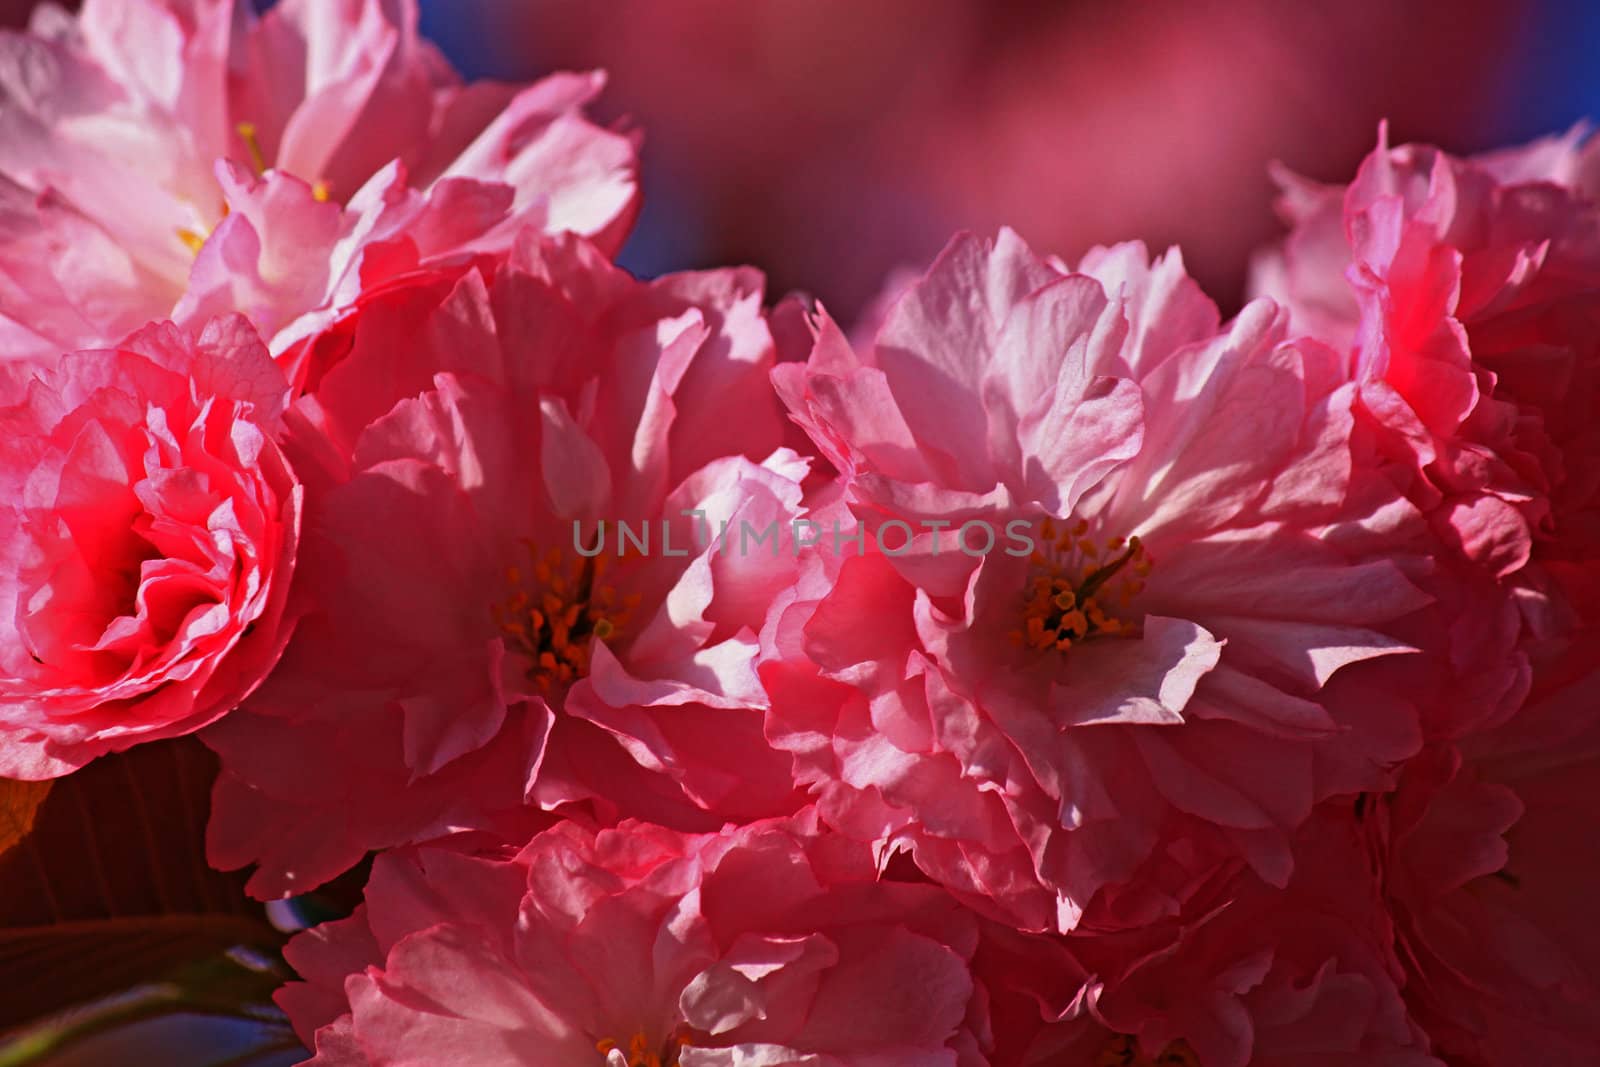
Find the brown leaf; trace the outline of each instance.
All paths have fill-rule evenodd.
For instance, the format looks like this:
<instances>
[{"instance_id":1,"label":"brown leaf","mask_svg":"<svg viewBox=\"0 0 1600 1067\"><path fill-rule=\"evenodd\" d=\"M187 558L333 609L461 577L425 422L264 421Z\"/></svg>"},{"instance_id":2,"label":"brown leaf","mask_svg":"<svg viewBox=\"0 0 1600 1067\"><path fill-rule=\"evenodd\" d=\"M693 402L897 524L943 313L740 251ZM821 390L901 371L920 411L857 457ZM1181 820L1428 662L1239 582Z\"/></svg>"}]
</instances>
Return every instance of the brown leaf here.
<instances>
[{"instance_id":1,"label":"brown leaf","mask_svg":"<svg viewBox=\"0 0 1600 1067\"><path fill-rule=\"evenodd\" d=\"M204 830L217 759L193 738L139 745L125 753L103 757L53 784L47 796L35 799L28 816L33 829L19 845L0 855L0 1031L104 1001L115 1007L124 991L167 989L174 1003L144 1006L154 1010L191 1010L217 986L212 976L196 983L182 978L189 972L241 976L254 983L247 996L261 1001L283 977L277 953L284 937L266 923L263 910L243 895L244 874L214 872L205 863ZM242 946L274 966L258 972L227 964L232 950Z\"/></svg>"},{"instance_id":2,"label":"brown leaf","mask_svg":"<svg viewBox=\"0 0 1600 1067\"><path fill-rule=\"evenodd\" d=\"M51 788L51 781L35 782L0 779L0 855L4 853L24 840L32 830L40 807Z\"/></svg>"},{"instance_id":3,"label":"brown leaf","mask_svg":"<svg viewBox=\"0 0 1600 1067\"><path fill-rule=\"evenodd\" d=\"M55 783L35 814L33 832L17 847L0 855L0 928L121 917L207 914L262 915L242 892L244 875L213 872L205 862L204 829L217 759L193 738L144 744L121 754L103 757Z\"/></svg>"}]
</instances>

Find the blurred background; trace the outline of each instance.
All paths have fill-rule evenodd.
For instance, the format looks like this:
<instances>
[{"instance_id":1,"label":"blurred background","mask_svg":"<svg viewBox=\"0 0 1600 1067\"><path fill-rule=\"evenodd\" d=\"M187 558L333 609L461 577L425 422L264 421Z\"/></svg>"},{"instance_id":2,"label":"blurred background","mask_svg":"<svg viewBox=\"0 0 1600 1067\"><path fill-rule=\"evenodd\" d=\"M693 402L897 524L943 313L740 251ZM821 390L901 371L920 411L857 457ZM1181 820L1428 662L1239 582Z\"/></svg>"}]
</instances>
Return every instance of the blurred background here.
<instances>
[{"instance_id":1,"label":"blurred background","mask_svg":"<svg viewBox=\"0 0 1600 1067\"><path fill-rule=\"evenodd\" d=\"M645 211L623 262L640 274L748 261L768 271L774 294L804 288L848 320L869 302L895 267L925 265L955 230L1011 224L1037 247L1073 258L1093 244L1137 237L1156 247L1181 244L1190 268L1225 308L1238 304L1250 249L1277 233L1266 166L1274 158L1307 175L1332 180L1348 177L1387 116L1396 141L1424 139L1464 153L1555 132L1600 109L1600 6L1586 0L1349 0L1337 5L1287 4L1272 0L631 0L421 0L425 31L468 76L526 80L554 70L599 67L612 73L600 115L644 129ZM34 0L0 0L0 19L20 25Z\"/></svg>"},{"instance_id":2,"label":"blurred background","mask_svg":"<svg viewBox=\"0 0 1600 1067\"><path fill-rule=\"evenodd\" d=\"M1344 180L1373 143L1379 118L1390 119L1395 141L1427 140L1456 151L1475 151L1560 130L1600 109L1600 6L1584 0L1347 0L1339 5L1286 4L1273 0L663 0L614 3L561 0L423 0L425 29L469 75L523 78L562 68L605 67L613 78L602 113L638 123L645 132L645 211L624 262L639 273L748 261L768 271L775 295L804 288L848 320L870 300L894 267L924 265L956 230L1011 224L1037 247L1073 258L1093 244L1137 237L1155 246L1181 244L1192 271L1225 307L1239 303L1250 249L1278 233L1266 163L1274 158L1311 177Z\"/></svg>"}]
</instances>

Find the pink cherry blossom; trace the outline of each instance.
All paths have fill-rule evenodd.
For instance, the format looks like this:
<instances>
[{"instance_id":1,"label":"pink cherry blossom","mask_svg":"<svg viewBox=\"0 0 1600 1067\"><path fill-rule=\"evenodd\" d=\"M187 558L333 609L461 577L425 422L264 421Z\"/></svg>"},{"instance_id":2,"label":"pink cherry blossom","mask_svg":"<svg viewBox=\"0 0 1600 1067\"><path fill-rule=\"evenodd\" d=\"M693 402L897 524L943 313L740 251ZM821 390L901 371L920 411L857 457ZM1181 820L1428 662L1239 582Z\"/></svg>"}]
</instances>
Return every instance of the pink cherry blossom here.
<instances>
[{"instance_id":1,"label":"pink cherry blossom","mask_svg":"<svg viewBox=\"0 0 1600 1067\"><path fill-rule=\"evenodd\" d=\"M594 834L566 823L534 838L514 859L481 858L424 846L380 856L356 916L303 934L290 944L287 956L307 981L287 987L277 998L325 1067L470 1062L481 1067L732 1067L737 1064L805 1064L817 1067L982 1067L986 1001L969 968L979 937L977 920L934 886L877 882L866 849L816 835L812 816L694 836L633 823Z\"/></svg>"},{"instance_id":2,"label":"pink cherry blossom","mask_svg":"<svg viewBox=\"0 0 1600 1067\"><path fill-rule=\"evenodd\" d=\"M1296 835L1296 871L1287 888L1273 889L1247 873L1197 894L1183 918L1115 935L1067 938L1068 947L1095 976L1084 993L1084 1009L1037 1038L1030 1062L1075 1067L1118 1064L1133 1067L1293 1067L1314 1063L1410 1067L1440 1067L1427 1039L1407 1013L1392 928L1366 848L1363 818L1372 814L1368 803L1357 810L1346 796L1321 807Z\"/></svg>"},{"instance_id":3,"label":"pink cherry blossom","mask_svg":"<svg viewBox=\"0 0 1600 1067\"><path fill-rule=\"evenodd\" d=\"M291 411L287 447L307 483L309 518L302 587L312 609L277 673L238 718L205 735L224 760L210 831L212 860L226 869L259 862L251 892L270 897L323 882L374 849L424 840L463 826L525 826L524 809L586 804L602 819L630 813L691 830L795 809L790 759L765 743L755 634L774 591L791 580L791 555L721 551L711 534L723 521L784 528L798 512L806 462L783 447L780 409L766 379L774 352L762 311L762 278L750 270L677 275L642 284L611 265L591 244L528 237L508 259L415 275L365 294L349 314L291 354L311 392ZM617 522L650 529L651 547L621 548Z\"/></svg>"},{"instance_id":4,"label":"pink cherry blossom","mask_svg":"<svg viewBox=\"0 0 1600 1067\"><path fill-rule=\"evenodd\" d=\"M1351 373L1361 387L1359 409L1413 500L1460 553L1499 576L1517 573L1533 558L1541 573L1518 579L1539 585L1552 579L1569 590L1592 585L1600 541L1600 434L1592 415L1600 404L1600 328L1591 309L1600 287L1600 204L1596 203L1596 150L1574 134L1468 160L1415 144L1392 149L1382 137L1349 187L1318 187L1286 174L1280 208L1295 228L1281 248L1262 254L1256 286L1288 304L1299 328L1310 329L1350 353Z\"/></svg>"},{"instance_id":5,"label":"pink cherry blossom","mask_svg":"<svg viewBox=\"0 0 1600 1067\"><path fill-rule=\"evenodd\" d=\"M1512 721L1490 732L1431 748L1407 767L1397 793L1385 799L1375 831L1382 862L1387 905L1394 914L1408 976L1406 994L1413 1013L1449 1062L1475 1067L1527 1062L1584 1063L1600 1045L1600 1025L1593 1008L1600 999L1600 941L1593 922L1593 888L1600 876L1595 851L1585 846L1600 830L1600 806L1592 783L1600 760L1600 701L1596 698L1600 644L1592 630L1586 638L1586 669L1545 691Z\"/></svg>"},{"instance_id":6,"label":"pink cherry blossom","mask_svg":"<svg viewBox=\"0 0 1600 1067\"><path fill-rule=\"evenodd\" d=\"M1432 602L1415 582L1427 574L1425 526L1382 480L1357 472L1351 446L1353 391L1326 347L1285 338L1283 316L1268 302L1253 304L1225 326L1172 253L1151 263L1138 245L1096 252L1073 274L1039 259L1006 231L995 241L959 239L889 313L872 348L856 353L824 316L808 364L780 364L776 377L790 409L846 480L848 507L870 531L899 520L918 530L908 547L812 562L768 617L762 671L772 702L768 735L791 752L829 822L888 853L908 848L921 868L981 909L1028 929L1120 929L1176 912L1198 884L1243 865L1277 886L1290 877L1292 834L1321 799L1387 784L1393 764L1417 750L1420 713L1407 687L1418 648L1391 631ZM978 519L997 529L1023 520L1037 551L958 551L958 526ZM949 521L941 551L921 523Z\"/></svg>"},{"instance_id":7,"label":"pink cherry blossom","mask_svg":"<svg viewBox=\"0 0 1600 1067\"><path fill-rule=\"evenodd\" d=\"M151 740L191 733L222 716L250 693L276 661L292 630L284 609L300 533L301 490L274 440L289 393L285 378L247 322L235 318L213 322L195 339L170 324L149 327L115 350L73 352L0 398L0 483L6 503L0 509L0 777L60 777L99 755Z\"/></svg>"},{"instance_id":8,"label":"pink cherry blossom","mask_svg":"<svg viewBox=\"0 0 1600 1067\"><path fill-rule=\"evenodd\" d=\"M45 5L28 33L0 33L0 333L8 358L47 358L64 349L115 342L150 319L174 317L184 322L232 310L246 313L278 351L322 321L318 313L347 304L364 280L462 251L505 248L522 225L589 234L614 251L631 221L635 195L633 141L588 123L582 108L601 88L601 76L559 75L527 88L488 83L464 86L438 52L418 34L415 0L285 0L258 17L248 0L87 0L76 17Z\"/></svg>"}]
</instances>

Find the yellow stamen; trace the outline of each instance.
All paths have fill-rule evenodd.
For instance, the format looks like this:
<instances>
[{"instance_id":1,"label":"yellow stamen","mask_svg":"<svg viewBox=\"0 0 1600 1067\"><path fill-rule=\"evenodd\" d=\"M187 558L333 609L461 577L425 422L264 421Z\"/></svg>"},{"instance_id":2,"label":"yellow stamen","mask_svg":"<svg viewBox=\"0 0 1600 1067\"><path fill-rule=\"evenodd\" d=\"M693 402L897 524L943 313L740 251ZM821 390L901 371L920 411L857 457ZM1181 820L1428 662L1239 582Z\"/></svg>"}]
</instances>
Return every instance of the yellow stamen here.
<instances>
[{"instance_id":1,"label":"yellow stamen","mask_svg":"<svg viewBox=\"0 0 1600 1067\"><path fill-rule=\"evenodd\" d=\"M207 238L193 230L185 228L177 229L177 235L188 248L192 254L198 255L204 245Z\"/></svg>"},{"instance_id":2,"label":"yellow stamen","mask_svg":"<svg viewBox=\"0 0 1600 1067\"><path fill-rule=\"evenodd\" d=\"M250 157L253 168L258 176L265 173L268 168L267 162L259 141L257 128L253 122L239 122L236 127L237 132L243 142Z\"/></svg>"}]
</instances>

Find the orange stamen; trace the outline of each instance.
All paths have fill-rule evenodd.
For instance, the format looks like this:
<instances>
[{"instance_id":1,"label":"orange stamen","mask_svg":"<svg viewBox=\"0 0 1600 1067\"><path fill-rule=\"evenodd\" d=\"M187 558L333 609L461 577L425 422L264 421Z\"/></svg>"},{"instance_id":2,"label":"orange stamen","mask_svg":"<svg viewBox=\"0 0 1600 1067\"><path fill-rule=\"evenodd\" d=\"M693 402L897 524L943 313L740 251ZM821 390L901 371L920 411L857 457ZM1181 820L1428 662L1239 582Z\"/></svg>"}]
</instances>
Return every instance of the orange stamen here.
<instances>
[{"instance_id":1,"label":"orange stamen","mask_svg":"<svg viewBox=\"0 0 1600 1067\"><path fill-rule=\"evenodd\" d=\"M623 608L616 608L617 594L611 586L596 582L603 569L602 558L565 557L558 548L542 554L534 543L524 541L529 556L528 566L509 565L504 572L510 590L504 601L490 606L490 615L510 648L524 656L530 665L527 675L543 689L567 684L586 674L591 662L590 639L611 641L622 631L640 597L632 595L622 598Z\"/></svg>"},{"instance_id":2,"label":"orange stamen","mask_svg":"<svg viewBox=\"0 0 1600 1067\"><path fill-rule=\"evenodd\" d=\"M1103 541L1089 536L1089 522L1081 519L1059 528L1048 518L1041 525L1045 547L1031 556L1037 571L1031 578L1023 601L1021 628L1007 634L1015 645L1066 652L1075 644L1096 638L1137 635L1138 627L1107 612L1112 604L1123 610L1142 590L1151 565L1140 538L1116 536ZM1057 529L1063 530L1053 544L1048 540Z\"/></svg>"}]
</instances>

